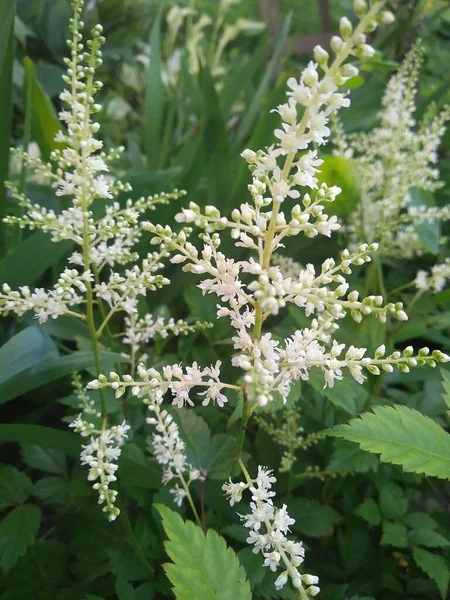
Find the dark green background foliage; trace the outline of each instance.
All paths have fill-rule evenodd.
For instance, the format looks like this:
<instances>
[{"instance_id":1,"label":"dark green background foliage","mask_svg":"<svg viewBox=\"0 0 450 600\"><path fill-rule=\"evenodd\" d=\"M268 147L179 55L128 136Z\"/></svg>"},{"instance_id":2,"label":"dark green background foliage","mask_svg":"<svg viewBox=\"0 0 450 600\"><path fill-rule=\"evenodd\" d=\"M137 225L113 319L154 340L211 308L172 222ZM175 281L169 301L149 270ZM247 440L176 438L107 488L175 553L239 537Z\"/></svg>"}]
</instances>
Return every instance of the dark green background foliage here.
<instances>
[{"instance_id":1,"label":"dark green background foliage","mask_svg":"<svg viewBox=\"0 0 450 600\"><path fill-rule=\"evenodd\" d=\"M208 470L206 483L192 486L195 502L204 506L205 520L236 551L240 566L213 531L203 541L161 504L174 508L169 492L161 483L161 471L145 446L151 428L145 424L145 408L135 399L130 403L129 420L134 432L120 459L118 483L121 517L111 525L104 517L78 460L81 441L66 428L75 405L69 375L76 370L95 377L92 352L85 327L62 318L39 327L28 315L18 320L10 316L0 322L0 400L3 416L0 428L0 586L2 600L146 600L172 597L173 578L167 555L174 540L191 535L200 558L203 546L244 581L246 575L254 598L297 598L287 587L276 593L273 576L245 543L245 533L233 508L224 500L220 486L229 475L238 428L240 398L231 394L224 409L210 407L174 412L194 466ZM164 12L171 3L146 0L98 0L87 3L86 27L102 22L107 40L101 72L101 134L106 148L121 144L126 149L116 171L133 185L132 198L178 187L187 190L187 201L215 204L225 213L247 198L248 171L239 154L246 147L256 149L271 143L277 116L268 112L282 100L287 77L298 74L310 57L291 54L293 39L320 31L318 2L311 0L280 1L280 33L274 38L266 33L233 41L228 58L231 68L218 91L207 65L194 77L182 63L179 88L171 97L162 87L160 50L165 38ZM320 575L321 600L434 600L447 598L450 573L450 523L448 482L401 470L339 437L319 437L318 442L299 449L292 472L280 475L276 487L279 504L286 502L296 522L291 530L307 547L306 571ZM45 158L54 146L69 11L67 0L18 0L13 36L14 1L4 0L0 5L0 179L7 178L9 130L15 146L36 140ZM413 41L421 35L426 54L419 99L419 113L432 102L450 101L450 12L446 1L392 1L398 21L381 32L373 43L382 54L364 64L361 75L351 82L352 106L342 117L350 131L364 130L375 123L384 84ZM353 381L338 382L334 390L323 390L321 377L294 387L289 402L299 407L305 436L343 423L374 406L405 404L446 428L450 403L450 378L446 371L419 368L410 374L397 373L381 378L369 377L363 388ZM178 361L206 364L219 360L229 366L232 351L230 326L216 319L214 298L201 296L193 278L171 267L172 285L143 301L142 310L190 320L212 320L214 328L174 340L155 340L151 361L157 366ZM340 340L373 350L382 343L435 347L450 352L450 290L416 303L408 323L384 327L370 318L360 326L346 318L339 333ZM11 285L50 286L71 249L69 243L53 244L44 233L14 234L1 232L0 281ZM283 450L253 421L243 450L251 474L260 463L278 470ZM343 164L330 160L324 166L324 181L343 187L343 199L334 209L344 217L358 201L358 181ZM285 252L303 264L334 256L345 241L338 236L327 242L296 238ZM437 258L429 255L418 263L401 261L383 264L387 288L392 290L413 278L418 267L428 268ZM293 308L271 321L273 335L281 339L306 324L301 310ZM438 206L450 201L450 136L447 132L442 145L439 166L445 186L434 195ZM62 206L46 187L29 182L26 191L31 198L57 210ZM353 287L378 294L373 275L360 269L353 277ZM258 2L249 0L232 9L236 17L259 18ZM153 216L156 222L169 223L181 204L158 207ZM351 1L331 1L331 26L350 9ZM104 372L121 362L117 352L101 353ZM125 65L135 67L142 78L133 85L123 76ZM148 71L135 57L148 51L149 44L154 58ZM16 210L7 196L0 196L0 216ZM128 107L122 119L115 118L112 106L119 101ZM121 405L109 396L108 411L120 418ZM215 1L198 0L197 5L214 15ZM239 118L230 120L236 97L244 108ZM232 381L237 373L225 366L225 379ZM146 252L149 239L144 236L140 250ZM121 320L112 323L113 332L120 331ZM272 417L283 419L277 406ZM406 290L405 302L414 295Z\"/></svg>"}]
</instances>

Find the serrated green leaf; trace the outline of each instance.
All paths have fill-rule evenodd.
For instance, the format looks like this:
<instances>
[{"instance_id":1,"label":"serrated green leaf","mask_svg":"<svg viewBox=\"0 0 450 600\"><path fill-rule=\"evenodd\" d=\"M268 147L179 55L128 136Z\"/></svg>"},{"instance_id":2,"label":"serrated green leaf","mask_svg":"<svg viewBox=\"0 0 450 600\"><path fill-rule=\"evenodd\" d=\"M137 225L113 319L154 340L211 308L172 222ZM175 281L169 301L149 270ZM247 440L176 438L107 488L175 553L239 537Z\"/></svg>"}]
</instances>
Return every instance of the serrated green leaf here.
<instances>
[{"instance_id":1,"label":"serrated green leaf","mask_svg":"<svg viewBox=\"0 0 450 600\"><path fill-rule=\"evenodd\" d=\"M206 421L194 411L176 411L176 418L179 422L180 434L181 438L186 445L186 453L188 458L188 462L198 469L203 468L208 470L212 460L213 450L211 442L211 431Z\"/></svg>"},{"instance_id":2,"label":"serrated green leaf","mask_svg":"<svg viewBox=\"0 0 450 600\"><path fill-rule=\"evenodd\" d=\"M118 598L118 600L135 600L135 591L133 585L126 580L125 578L121 577L117 577L115 586L115 590Z\"/></svg>"},{"instance_id":3,"label":"serrated green leaf","mask_svg":"<svg viewBox=\"0 0 450 600\"><path fill-rule=\"evenodd\" d=\"M12 510L0 523L0 562L4 572L8 572L14 565L20 557L25 555L29 547L33 545L40 526L41 518L41 512L38 506L29 504L24 504Z\"/></svg>"},{"instance_id":4,"label":"serrated green leaf","mask_svg":"<svg viewBox=\"0 0 450 600\"><path fill-rule=\"evenodd\" d=\"M408 498L406 496L402 487L393 481L387 480L381 480L376 483L379 491L379 507L384 517L388 519L396 519L402 517L407 512L409 504Z\"/></svg>"},{"instance_id":5,"label":"serrated green leaf","mask_svg":"<svg viewBox=\"0 0 450 600\"><path fill-rule=\"evenodd\" d=\"M377 504L373 498L368 498L363 501L357 508L355 511L356 514L372 525L379 525L381 522L381 515Z\"/></svg>"},{"instance_id":6,"label":"serrated green leaf","mask_svg":"<svg viewBox=\"0 0 450 600\"><path fill-rule=\"evenodd\" d=\"M409 513L404 516L403 520L409 527L414 528L432 530L437 529L439 525L438 522L427 513L421 512L417 512L413 513Z\"/></svg>"},{"instance_id":7,"label":"serrated green leaf","mask_svg":"<svg viewBox=\"0 0 450 600\"><path fill-rule=\"evenodd\" d=\"M64 453L54 449L33 444L31 445L26 445L22 447L22 457L25 463L32 468L46 472L66 476L66 458Z\"/></svg>"},{"instance_id":8,"label":"serrated green leaf","mask_svg":"<svg viewBox=\"0 0 450 600\"><path fill-rule=\"evenodd\" d=\"M415 545L428 547L432 548L436 548L443 547L450 545L450 541L446 538L440 534L434 531L426 529L420 528L412 529L408 534L408 538L411 544Z\"/></svg>"},{"instance_id":9,"label":"serrated green leaf","mask_svg":"<svg viewBox=\"0 0 450 600\"><path fill-rule=\"evenodd\" d=\"M45 503L54 504L65 504L68 496L68 484L67 480L61 477L53 476L55 477L44 477L36 482L33 487L33 495L37 497Z\"/></svg>"},{"instance_id":10,"label":"serrated green leaf","mask_svg":"<svg viewBox=\"0 0 450 600\"><path fill-rule=\"evenodd\" d=\"M335 440L335 448L331 456L330 462L326 469L329 471L347 471L359 473L365 473L369 471L377 471L378 465L378 458L360 449L356 444L343 440Z\"/></svg>"},{"instance_id":11,"label":"serrated green leaf","mask_svg":"<svg viewBox=\"0 0 450 600\"><path fill-rule=\"evenodd\" d=\"M295 518L295 523L292 527L294 531L298 531L303 534L312 537L319 537L330 533L333 526L341 522L342 518L336 510L313 499L307 498L295 498L289 504L289 512L292 518Z\"/></svg>"},{"instance_id":12,"label":"serrated green leaf","mask_svg":"<svg viewBox=\"0 0 450 600\"><path fill-rule=\"evenodd\" d=\"M443 600L447 599L447 594L450 577L450 572L448 562L442 557L421 548L415 548L413 552L413 558L418 567L424 571L437 585Z\"/></svg>"},{"instance_id":13,"label":"serrated green leaf","mask_svg":"<svg viewBox=\"0 0 450 600\"><path fill-rule=\"evenodd\" d=\"M399 523L394 523L387 521L383 521L382 525L382 529L383 533L381 540L381 545L389 545L400 548L407 547L408 543L407 536L407 528L403 525Z\"/></svg>"},{"instance_id":14,"label":"serrated green leaf","mask_svg":"<svg viewBox=\"0 0 450 600\"><path fill-rule=\"evenodd\" d=\"M1 464L0 467L0 510L12 505L24 503L28 498L32 483L25 473L20 471L14 467L9 465Z\"/></svg>"},{"instance_id":15,"label":"serrated green leaf","mask_svg":"<svg viewBox=\"0 0 450 600\"><path fill-rule=\"evenodd\" d=\"M379 454L381 461L399 465L407 472L421 473L445 479L450 479L450 435L431 419L415 410L401 405L394 406L379 406L373 408L373 413L366 413L344 425L339 425L331 430L330 434L359 444L363 450Z\"/></svg>"},{"instance_id":16,"label":"serrated green leaf","mask_svg":"<svg viewBox=\"0 0 450 600\"><path fill-rule=\"evenodd\" d=\"M161 515L164 529L169 539L165 544L166 552L173 562L164 565L165 572L173 586L174 595L179 600L191 600L198 597L204 600L251 600L251 594L250 588L245 571L233 550L227 547L225 539L212 530L208 530L206 536L201 529L190 521L184 522L179 514L162 505L155 505Z\"/></svg>"}]
</instances>

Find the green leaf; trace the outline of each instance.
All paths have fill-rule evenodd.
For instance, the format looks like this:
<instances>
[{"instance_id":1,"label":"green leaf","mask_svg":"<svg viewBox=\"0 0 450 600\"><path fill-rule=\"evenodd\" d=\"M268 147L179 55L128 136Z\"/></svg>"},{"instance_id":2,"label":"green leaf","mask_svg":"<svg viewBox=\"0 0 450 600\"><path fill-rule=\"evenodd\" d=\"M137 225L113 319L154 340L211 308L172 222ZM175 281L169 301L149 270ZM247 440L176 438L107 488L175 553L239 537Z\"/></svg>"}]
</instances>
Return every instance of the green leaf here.
<instances>
[{"instance_id":1,"label":"green leaf","mask_svg":"<svg viewBox=\"0 0 450 600\"><path fill-rule=\"evenodd\" d=\"M54 476L52 477L44 477L36 482L33 487L33 495L39 498L41 501L52 504L66 504L68 496L68 484L67 479L60 477Z\"/></svg>"},{"instance_id":2,"label":"green leaf","mask_svg":"<svg viewBox=\"0 0 450 600\"><path fill-rule=\"evenodd\" d=\"M408 534L408 538L410 543L414 545L423 546L434 548L444 547L450 545L450 541L440 534L434 531L427 529L420 528L416 529L412 529Z\"/></svg>"},{"instance_id":3,"label":"green leaf","mask_svg":"<svg viewBox=\"0 0 450 600\"><path fill-rule=\"evenodd\" d=\"M363 451L356 445L350 442L343 440L335 440L335 448L331 456L330 462L326 469L330 471L347 471L359 473L365 473L369 471L377 471L378 465L378 461L377 457Z\"/></svg>"},{"instance_id":4,"label":"green leaf","mask_svg":"<svg viewBox=\"0 0 450 600\"><path fill-rule=\"evenodd\" d=\"M22 447L22 457L25 463L32 468L46 472L55 474L65 476L67 470L65 454L58 450L33 444L31 445L26 445Z\"/></svg>"},{"instance_id":5,"label":"green leaf","mask_svg":"<svg viewBox=\"0 0 450 600\"><path fill-rule=\"evenodd\" d=\"M296 520L295 524L292 526L293 530L312 537L320 537L329 534L334 526L342 521L342 518L336 510L329 506L324 505L313 499L307 498L296 498L289 503L289 512L292 518Z\"/></svg>"},{"instance_id":6,"label":"green leaf","mask_svg":"<svg viewBox=\"0 0 450 600\"><path fill-rule=\"evenodd\" d=\"M95 360L94 353L90 351L81 351L63 356L58 356L42 362L27 370L11 378L0 387L0 403L6 402L23 394L69 374L95 366ZM100 364L121 363L128 362L129 359L119 354L110 352L100 352Z\"/></svg>"},{"instance_id":7,"label":"green leaf","mask_svg":"<svg viewBox=\"0 0 450 600\"><path fill-rule=\"evenodd\" d=\"M390 519L396 519L402 517L407 511L409 502L402 487L394 482L389 480L381 480L376 483L379 491L379 507L384 517Z\"/></svg>"},{"instance_id":8,"label":"green leaf","mask_svg":"<svg viewBox=\"0 0 450 600\"><path fill-rule=\"evenodd\" d=\"M224 207L224 194L227 189L232 175L231 170L231 155L225 120L222 113L213 78L205 66L200 72L200 83L203 96L204 116L203 141L206 156L208 191L208 204Z\"/></svg>"},{"instance_id":9,"label":"green leaf","mask_svg":"<svg viewBox=\"0 0 450 600\"><path fill-rule=\"evenodd\" d=\"M245 56L238 64L236 69L230 71L224 81L223 87L219 92L219 96L222 112L227 119L230 115L234 104L236 100L248 87L256 73L264 64L267 59L268 51L267 39L262 39L260 44L251 55Z\"/></svg>"},{"instance_id":10,"label":"green leaf","mask_svg":"<svg viewBox=\"0 0 450 600\"><path fill-rule=\"evenodd\" d=\"M407 472L421 473L445 479L450 479L450 435L431 419L415 410L401 405L395 406L379 406L373 408L373 413L368 412L344 425L337 426L331 430L330 434L359 444L363 450L379 454L381 461L399 465Z\"/></svg>"},{"instance_id":11,"label":"green leaf","mask_svg":"<svg viewBox=\"0 0 450 600\"><path fill-rule=\"evenodd\" d=\"M437 529L439 525L437 521L428 514L421 512L417 512L413 513L409 513L404 516L403 520L409 527L414 528L432 530Z\"/></svg>"},{"instance_id":12,"label":"green leaf","mask_svg":"<svg viewBox=\"0 0 450 600\"><path fill-rule=\"evenodd\" d=\"M188 462L198 469L202 468L208 470L213 457L213 450L211 442L211 431L206 421L194 411L177 411L175 414L180 427L180 434L181 438L186 445L186 453L188 458Z\"/></svg>"},{"instance_id":13,"label":"green leaf","mask_svg":"<svg viewBox=\"0 0 450 600\"><path fill-rule=\"evenodd\" d=\"M223 480L228 477L232 467L236 445L236 439L227 434L219 433L212 437L212 460L208 472L208 478L213 479Z\"/></svg>"},{"instance_id":14,"label":"green leaf","mask_svg":"<svg viewBox=\"0 0 450 600\"><path fill-rule=\"evenodd\" d=\"M164 105L164 89L161 75L163 67L161 55L160 12L153 25L150 36L150 62L148 70L145 98L144 131L144 143L147 160L147 165L150 170L158 169L160 158L161 137Z\"/></svg>"},{"instance_id":15,"label":"green leaf","mask_svg":"<svg viewBox=\"0 0 450 600\"><path fill-rule=\"evenodd\" d=\"M441 368L440 373L441 371L442 381L442 385L444 389L444 393L442 396L443 399L446 404L447 408L450 409L450 372L447 371Z\"/></svg>"},{"instance_id":16,"label":"green leaf","mask_svg":"<svg viewBox=\"0 0 450 600\"><path fill-rule=\"evenodd\" d=\"M14 565L20 557L25 555L29 547L33 545L40 526L41 518L41 511L36 505L24 504L12 510L0 523L0 563L4 572L8 572Z\"/></svg>"},{"instance_id":17,"label":"green leaf","mask_svg":"<svg viewBox=\"0 0 450 600\"><path fill-rule=\"evenodd\" d=\"M10 465L0 464L0 510L12 505L24 503L27 499L32 486L32 483L25 473L22 472Z\"/></svg>"},{"instance_id":18,"label":"green leaf","mask_svg":"<svg viewBox=\"0 0 450 600\"><path fill-rule=\"evenodd\" d=\"M381 515L377 504L373 498L368 498L363 501L357 508L355 511L356 514L365 520L372 525L380 525L381 521Z\"/></svg>"},{"instance_id":19,"label":"green leaf","mask_svg":"<svg viewBox=\"0 0 450 600\"><path fill-rule=\"evenodd\" d=\"M30 285L35 281L49 268L56 263L71 250L74 244L70 241L63 241L58 243L52 242L49 234L42 232L35 232L24 241L0 263L0 283L6 282L14 289L21 285Z\"/></svg>"},{"instance_id":20,"label":"green leaf","mask_svg":"<svg viewBox=\"0 0 450 600\"><path fill-rule=\"evenodd\" d=\"M242 119L237 133L235 142L236 146L240 147L251 130L254 123L261 109L262 100L264 95L269 88L277 70L284 51L286 42L288 37L292 22L292 12L288 12L280 31L277 35L277 43L272 55L271 59L267 67L259 85L245 114Z\"/></svg>"},{"instance_id":21,"label":"green leaf","mask_svg":"<svg viewBox=\"0 0 450 600\"><path fill-rule=\"evenodd\" d=\"M7 442L17 442L23 444L35 444L49 448L53 448L60 451L70 457L78 458L80 451L80 437L77 435L68 431L63 431L49 427L27 424L0 424L0 443Z\"/></svg>"},{"instance_id":22,"label":"green leaf","mask_svg":"<svg viewBox=\"0 0 450 600\"><path fill-rule=\"evenodd\" d=\"M205 600L251 600L251 592L244 568L240 564L235 552L227 546L224 538L209 528L205 536L200 527L189 521L184 522L180 515L161 504L155 506L161 515L164 529L169 539L165 544L165 548L169 557L174 562L164 565L164 569L172 585L175 597L179 600L191 600L196 597Z\"/></svg>"},{"instance_id":23,"label":"green leaf","mask_svg":"<svg viewBox=\"0 0 450 600\"><path fill-rule=\"evenodd\" d=\"M320 157L323 161L317 176L319 184L326 183L329 185L337 185L343 190L337 197L335 201L327 207L327 213L342 216L348 216L353 212L361 197L361 184L357 168L352 160L329 155L321 155Z\"/></svg>"},{"instance_id":24,"label":"green leaf","mask_svg":"<svg viewBox=\"0 0 450 600\"><path fill-rule=\"evenodd\" d=\"M448 562L442 557L420 548L415 548L413 552L413 558L418 567L424 571L437 585L443 600L447 599L447 594L450 576L450 572Z\"/></svg>"},{"instance_id":25,"label":"green leaf","mask_svg":"<svg viewBox=\"0 0 450 600\"><path fill-rule=\"evenodd\" d=\"M11 142L12 114L12 80L14 56L14 18L16 10L16 0L0 3L0 257L5 255L7 247L6 225L2 222L7 213L7 191L3 184L8 177L9 165L9 150Z\"/></svg>"},{"instance_id":26,"label":"green leaf","mask_svg":"<svg viewBox=\"0 0 450 600\"><path fill-rule=\"evenodd\" d=\"M45 334L37 327L29 327L7 341L0 349L0 390L8 380L42 362L58 356L57 348L49 336ZM0 403L7 401L0 396Z\"/></svg>"},{"instance_id":27,"label":"green leaf","mask_svg":"<svg viewBox=\"0 0 450 600\"><path fill-rule=\"evenodd\" d=\"M408 543L407 536L407 528L403 525L399 523L394 523L387 521L383 521L382 526L383 534L381 540L381 545L389 545L400 548L407 547Z\"/></svg>"},{"instance_id":28,"label":"green leaf","mask_svg":"<svg viewBox=\"0 0 450 600\"><path fill-rule=\"evenodd\" d=\"M155 461L151 461L144 453L140 447L133 443L127 443L123 449L119 461L119 475L121 484L125 486L131 486L148 489L159 489L161 486L161 471L158 467Z\"/></svg>"},{"instance_id":29,"label":"green leaf","mask_svg":"<svg viewBox=\"0 0 450 600\"><path fill-rule=\"evenodd\" d=\"M55 141L55 136L61 129L61 125L59 121L55 110L51 101L36 78L35 68L31 58L25 57L23 61L25 72L25 78L24 83L25 87L31 85L31 105L32 109L31 122L31 128L32 136L39 146L44 160L49 160L51 151L57 149L62 149L63 145Z\"/></svg>"},{"instance_id":30,"label":"green leaf","mask_svg":"<svg viewBox=\"0 0 450 600\"><path fill-rule=\"evenodd\" d=\"M133 585L126 580L125 578L121 577L117 577L116 582L115 589L117 596L118 600L135 600L136 597Z\"/></svg>"}]
</instances>

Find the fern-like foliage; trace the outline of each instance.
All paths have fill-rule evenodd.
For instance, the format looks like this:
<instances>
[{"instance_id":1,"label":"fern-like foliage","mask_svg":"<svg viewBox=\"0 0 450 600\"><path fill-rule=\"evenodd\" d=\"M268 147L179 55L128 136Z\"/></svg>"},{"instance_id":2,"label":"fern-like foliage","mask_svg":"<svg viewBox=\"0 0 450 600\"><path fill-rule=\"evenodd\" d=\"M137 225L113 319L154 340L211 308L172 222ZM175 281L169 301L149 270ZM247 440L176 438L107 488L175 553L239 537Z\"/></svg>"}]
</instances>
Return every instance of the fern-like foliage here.
<instances>
[{"instance_id":1,"label":"fern-like foliage","mask_svg":"<svg viewBox=\"0 0 450 600\"><path fill-rule=\"evenodd\" d=\"M244 568L241 565L234 551L226 545L225 539L210 528L205 535L200 527L189 521L184 521L179 514L159 503L156 507L161 516L164 529L169 539L165 544L165 548L168 555L173 562L164 564L164 569L173 587L173 591L177 600L193 600L197 598L204 600L251 600L251 592Z\"/></svg>"},{"instance_id":2,"label":"fern-like foliage","mask_svg":"<svg viewBox=\"0 0 450 600\"><path fill-rule=\"evenodd\" d=\"M404 471L419 473L444 479L450 479L450 435L431 419L415 410L402 405L373 407L373 412L367 412L345 424L334 427L328 434L358 443L363 450L374 453L379 454L381 461L401 466Z\"/></svg>"}]
</instances>

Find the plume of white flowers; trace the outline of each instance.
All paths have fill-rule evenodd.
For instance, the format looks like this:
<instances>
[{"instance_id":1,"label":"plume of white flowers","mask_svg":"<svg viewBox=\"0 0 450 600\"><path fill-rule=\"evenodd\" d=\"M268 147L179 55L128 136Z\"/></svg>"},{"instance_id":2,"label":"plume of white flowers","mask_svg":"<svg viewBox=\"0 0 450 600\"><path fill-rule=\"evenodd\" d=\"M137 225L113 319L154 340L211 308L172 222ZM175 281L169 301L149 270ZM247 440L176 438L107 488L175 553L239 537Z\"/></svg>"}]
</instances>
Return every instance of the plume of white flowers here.
<instances>
[{"instance_id":1,"label":"plume of white flowers","mask_svg":"<svg viewBox=\"0 0 450 600\"><path fill-rule=\"evenodd\" d=\"M439 263L433 266L430 273L423 270L418 270L414 283L417 289L423 291L430 291L433 293L438 293L442 291L450 279L450 260L448 257L443 263Z\"/></svg>"},{"instance_id":2,"label":"plume of white flowers","mask_svg":"<svg viewBox=\"0 0 450 600\"><path fill-rule=\"evenodd\" d=\"M174 501L179 507L187 497L196 515L196 511L190 496L189 487L193 481L205 479L199 470L193 468L188 462L184 443L179 434L179 428L173 418L166 410L161 408L163 400L161 392L156 392L147 402L149 410L153 413L152 417L147 418L147 423L154 426L157 432L152 434L151 447L157 461L163 468L163 483L175 482L170 490L174 497Z\"/></svg>"},{"instance_id":3,"label":"plume of white flowers","mask_svg":"<svg viewBox=\"0 0 450 600\"><path fill-rule=\"evenodd\" d=\"M419 236L417 225L439 219L446 220L450 219L450 208L413 204L410 191L413 187L434 192L443 185L439 180L439 171L436 167L438 156L437 151L444 132L446 123L450 118L450 106L446 106L438 113L433 105L420 123L417 123L415 101L422 56L420 47L417 43L411 50L396 74L389 81L382 102L383 108L379 115L380 124L370 132L345 136L341 126L337 124L334 155L352 159L360 175L362 190L361 201L353 212L347 230L351 242L355 247L362 242L379 242L383 255L409 258L425 253L426 249Z\"/></svg>"},{"instance_id":4,"label":"plume of white flowers","mask_svg":"<svg viewBox=\"0 0 450 600\"><path fill-rule=\"evenodd\" d=\"M117 462L121 453L121 447L126 441L130 427L125 421L121 424L107 428L97 429L94 424L82 419L81 414L69 425L83 437L90 437L88 445L82 446L81 459L81 464L89 466L88 481L94 481L93 488L99 492L99 504L104 504L103 512L108 513L108 521L114 521L121 512L115 504L118 492L110 488L110 484L117 480L115 474L118 468Z\"/></svg>"},{"instance_id":5,"label":"plume of white flowers","mask_svg":"<svg viewBox=\"0 0 450 600\"><path fill-rule=\"evenodd\" d=\"M63 78L68 87L59 95L64 107L59 114L62 126L56 136L57 148L51 152L50 161L45 163L36 151L31 154L14 151L40 180L48 183L62 200L63 209L56 211L36 204L19 191L14 183L10 184L11 192L23 210L21 216L7 216L5 222L19 227L47 232L54 242L69 240L76 246L53 288L46 290L41 288L31 289L25 285L14 291L6 282L0 289L0 314L14 313L20 316L29 311L33 311L41 324L63 315L83 320L89 328L96 369L100 373L100 339L105 331L112 340L109 324L111 318L119 313L125 314L125 342L130 348L130 371L134 371L137 359L144 360L146 347L156 332L162 335L186 333L201 327L171 320L153 322L151 315L138 316L137 306L139 297L168 284L169 280L160 273L168 252L163 248L140 259L134 247L143 234L142 217L158 205L180 197L184 193L177 191L121 202L117 195L131 190L131 186L116 179L109 174L109 163L119 157L123 147L105 153L97 136L100 125L94 118L101 108L94 98L103 85L96 78L96 72L102 63L101 47L105 40L100 25L95 25L86 43L80 33L84 26L81 18L84 0L72 0L73 15L69 26L71 37L67 42L71 56L65 59L67 70ZM82 463L90 465L89 480L100 480L94 485L111 519L116 517L119 510L114 505L116 493L108 488L115 479L116 461L120 453L120 446L127 437L128 425L109 425L103 391L99 395L99 406L83 391L80 376L75 374L74 385L80 409L94 424L80 416L70 425L83 436L91 435L91 443L82 451ZM93 202L105 208L93 210Z\"/></svg>"},{"instance_id":6,"label":"plume of white flowers","mask_svg":"<svg viewBox=\"0 0 450 600\"><path fill-rule=\"evenodd\" d=\"M287 535L295 521L289 515L285 504L280 508L275 507L273 501L275 494L272 490L272 484L276 482L272 470L259 466L257 478L253 480L245 473L247 482L234 482L230 481L224 484L222 488L229 501L231 506L241 501L244 490L251 491L250 514L239 515L245 527L249 529L247 543L252 545L254 554L261 552L264 558L264 566L268 567L274 573L282 569L275 582L275 587L279 590L290 580L295 588L299 591L301 600L317 596L320 590L317 576L299 573L298 567L304 562L305 551L301 542L296 542L288 539Z\"/></svg>"},{"instance_id":7,"label":"plume of white flowers","mask_svg":"<svg viewBox=\"0 0 450 600\"><path fill-rule=\"evenodd\" d=\"M205 293L216 295L220 301L217 316L228 318L236 333L232 339L236 354L231 363L243 371L241 387L220 380L220 363L202 369L196 362L191 366L171 365L160 372L142 367L138 369L139 378L119 377L115 372L109 379L103 375L91 384L97 388L112 387L119 397L128 386L140 397L158 389L164 393L170 390L175 405L193 404L191 394L194 388L206 388L204 404L211 399L221 406L226 402L226 389L241 389L250 404L266 405L278 392L284 400L288 397L292 381L309 379L311 368L321 368L326 386L332 387L347 371L361 384L367 371L376 374L396 368L407 370L411 366L429 364L449 360L442 352L423 349L415 358L410 351L392 353L385 357L385 347L380 347L373 358L365 356L367 349L339 344L333 337L340 319L349 313L358 323L365 315L372 315L383 322L388 318L407 319L401 303L383 305L382 296L371 296L360 299L357 291L350 291L345 278L353 266L368 263L379 245L363 243L352 252L344 249L338 261L327 259L318 270L309 263L295 276L285 274L279 265L273 264L272 254L283 246L284 238L302 233L309 237L329 235L340 227L335 216L329 217L325 211L326 204L333 202L341 190L335 186L318 185L316 175L321 163L313 144L325 144L330 134L329 117L351 103L346 95L338 91L339 86L358 73L356 67L346 62L350 55L367 56L374 52L366 43L365 31L373 30L379 22L391 22L391 13L379 12L384 2L374 2L369 10L359 1L354 5L361 19L354 31L349 20L343 17L340 25L341 37L335 36L331 42L334 60L320 47L315 47L314 58L298 79L288 79L288 102L276 108L282 119L282 127L274 131L279 142L264 150L242 152L254 177L249 189L253 203L244 203L228 217L222 216L216 207L208 206L203 211L193 202L176 217L179 223L193 224L202 229L203 246L200 250L188 240L193 230L187 226L177 233L169 226L147 224L146 228L154 234L152 243L173 254L171 262L183 264L183 269L201 277L199 288ZM281 343L269 332L263 333L263 324L272 315L277 315L289 302L301 307L312 320L310 327L296 331ZM236 246L247 248L252 254L248 260L234 260L220 252L221 230L229 229ZM291 199L299 202L283 211ZM309 189L301 194L299 188Z\"/></svg>"}]
</instances>

